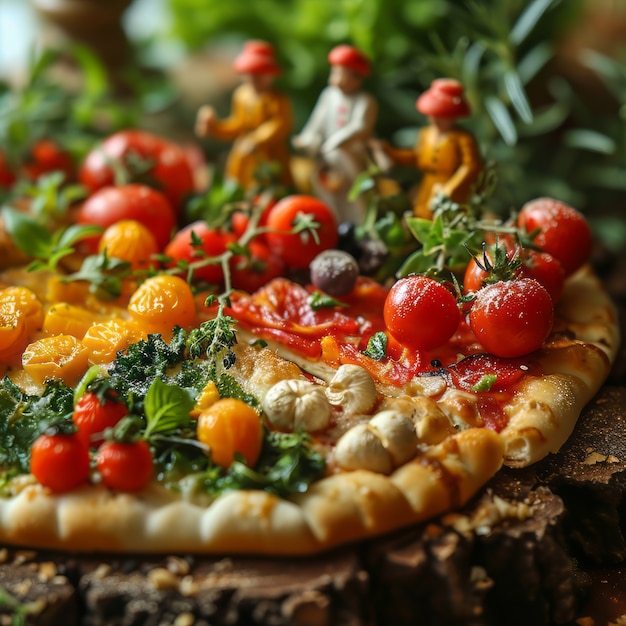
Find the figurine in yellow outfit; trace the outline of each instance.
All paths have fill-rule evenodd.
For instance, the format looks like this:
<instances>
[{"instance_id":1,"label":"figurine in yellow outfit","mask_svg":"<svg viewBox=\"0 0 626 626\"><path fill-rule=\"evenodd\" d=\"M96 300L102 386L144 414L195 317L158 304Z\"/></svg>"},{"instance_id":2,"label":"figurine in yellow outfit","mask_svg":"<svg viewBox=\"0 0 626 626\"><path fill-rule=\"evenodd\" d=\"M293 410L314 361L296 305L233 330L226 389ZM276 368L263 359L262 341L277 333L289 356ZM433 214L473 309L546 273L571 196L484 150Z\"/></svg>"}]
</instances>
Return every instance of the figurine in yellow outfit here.
<instances>
[{"instance_id":1,"label":"figurine in yellow outfit","mask_svg":"<svg viewBox=\"0 0 626 626\"><path fill-rule=\"evenodd\" d=\"M443 193L457 203L464 203L469 200L474 184L482 170L482 160L478 146L473 136L455 125L456 120L470 115L470 108L464 97L462 84L453 79L441 78L433 81L429 89L420 96L416 103L416 109L427 116L430 124L420 131L415 147L410 149L395 148L380 140L373 140L370 144L378 163L390 165L389 160L394 164L414 166L424 174L413 202L413 211L416 216L428 218L432 217L431 202L438 193Z\"/></svg>"},{"instance_id":2,"label":"figurine in yellow outfit","mask_svg":"<svg viewBox=\"0 0 626 626\"><path fill-rule=\"evenodd\" d=\"M243 82L233 93L230 117L219 120L212 106L204 106L199 109L196 120L196 134L201 137L209 136L221 140L233 142L226 164L226 177L235 180L244 188L251 188L256 183L255 174L262 163L278 162L280 166L280 182L288 186L292 184L290 165L289 139L292 131L293 119L291 104L285 95L274 88L274 80L281 72L272 46L267 42L252 40L245 43L242 51L234 60L234 68L243 78Z\"/></svg>"}]
</instances>

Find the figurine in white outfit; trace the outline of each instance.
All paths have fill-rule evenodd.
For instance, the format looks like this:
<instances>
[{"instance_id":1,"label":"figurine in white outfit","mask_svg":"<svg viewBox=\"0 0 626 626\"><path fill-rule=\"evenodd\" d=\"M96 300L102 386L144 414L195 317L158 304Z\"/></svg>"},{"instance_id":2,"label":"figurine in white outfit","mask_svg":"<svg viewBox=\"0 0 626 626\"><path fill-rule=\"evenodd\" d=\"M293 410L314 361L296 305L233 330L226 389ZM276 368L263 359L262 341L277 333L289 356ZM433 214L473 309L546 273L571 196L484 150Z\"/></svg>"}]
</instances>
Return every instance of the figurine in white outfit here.
<instances>
[{"instance_id":1,"label":"figurine in white outfit","mask_svg":"<svg viewBox=\"0 0 626 626\"><path fill-rule=\"evenodd\" d=\"M308 121L300 134L293 138L293 146L317 160L312 183L314 192L335 211L339 222L362 223L366 210L361 203L348 200L348 193L357 175L366 168L368 140L373 136L378 106L372 95L362 90L363 79L370 74L370 61L362 52L351 46L341 45L334 48L327 57L331 66L328 85L322 92Z\"/></svg>"}]
</instances>

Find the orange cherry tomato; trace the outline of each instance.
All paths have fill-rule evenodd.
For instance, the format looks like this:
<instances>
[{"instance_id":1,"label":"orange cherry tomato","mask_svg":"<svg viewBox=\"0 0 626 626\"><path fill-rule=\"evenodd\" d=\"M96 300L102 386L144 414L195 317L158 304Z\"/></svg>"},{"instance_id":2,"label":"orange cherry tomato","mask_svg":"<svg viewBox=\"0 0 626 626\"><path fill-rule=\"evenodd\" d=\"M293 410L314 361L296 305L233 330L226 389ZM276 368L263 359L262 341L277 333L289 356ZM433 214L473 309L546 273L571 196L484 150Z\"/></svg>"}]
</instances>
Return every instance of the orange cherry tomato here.
<instances>
[{"instance_id":1,"label":"orange cherry tomato","mask_svg":"<svg viewBox=\"0 0 626 626\"><path fill-rule=\"evenodd\" d=\"M222 398L201 412L198 417L197 430L198 440L209 447L212 461L216 464L227 468L233 463L236 453L241 454L249 466L254 466L259 457L262 443L262 427L259 415L253 408L241 400L232 398Z\"/></svg>"},{"instance_id":2,"label":"orange cherry tomato","mask_svg":"<svg viewBox=\"0 0 626 626\"><path fill-rule=\"evenodd\" d=\"M98 451L97 458L97 466L105 485L112 489L130 493L139 491L146 486L153 474L153 460L149 445L143 440L130 443L124 443L109 441L102 444Z\"/></svg>"},{"instance_id":3,"label":"orange cherry tomato","mask_svg":"<svg viewBox=\"0 0 626 626\"><path fill-rule=\"evenodd\" d=\"M61 434L49 435L43 434L36 439L31 448L30 470L40 484L54 492L60 493L75 489L86 483L89 479L90 465L88 450L81 438L74 434Z\"/></svg>"},{"instance_id":4,"label":"orange cherry tomato","mask_svg":"<svg viewBox=\"0 0 626 626\"><path fill-rule=\"evenodd\" d=\"M187 282L180 277L167 275L159 275L146 279L129 299L128 311L132 319L138 324L140 328L148 333L159 333L165 337L171 337L172 331L175 326L186 328L194 326L196 322L195 300L191 289Z\"/></svg>"},{"instance_id":5,"label":"orange cherry tomato","mask_svg":"<svg viewBox=\"0 0 626 626\"><path fill-rule=\"evenodd\" d=\"M117 258L129 262L135 270L145 269L156 266L157 262L152 257L160 252L157 242L153 234L145 225L138 221L129 219L120 221L107 227L100 239L98 248L101 253L106 249L108 256Z\"/></svg>"}]
</instances>

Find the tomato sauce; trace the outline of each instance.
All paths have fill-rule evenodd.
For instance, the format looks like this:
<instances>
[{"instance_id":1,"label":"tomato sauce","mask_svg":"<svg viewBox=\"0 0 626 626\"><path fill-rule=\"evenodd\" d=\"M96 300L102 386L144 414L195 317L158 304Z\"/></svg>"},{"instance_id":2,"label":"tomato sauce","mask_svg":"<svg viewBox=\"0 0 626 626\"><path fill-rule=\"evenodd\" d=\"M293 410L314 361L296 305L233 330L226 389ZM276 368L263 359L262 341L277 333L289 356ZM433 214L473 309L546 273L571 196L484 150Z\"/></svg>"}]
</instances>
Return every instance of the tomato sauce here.
<instances>
[{"instance_id":1,"label":"tomato sauce","mask_svg":"<svg viewBox=\"0 0 626 626\"><path fill-rule=\"evenodd\" d=\"M431 351L410 350L399 344L387 333L383 318L383 308L388 289L371 279L360 277L354 290L341 300L341 305L315 310L311 305L312 286L304 287L283 278L274 279L252 295L235 293L228 313L256 336L276 341L312 360L321 360L334 367L347 363L362 365L377 381L394 386L403 386L416 376L441 375L449 387L475 393L478 397L479 412L486 426L498 432L506 425L506 416L501 408L513 387L528 371L529 367L523 359L508 359L485 353L466 323L462 321L456 333L446 344ZM379 359L365 354L369 339L377 333L385 333L386 343L385 355Z\"/></svg>"}]
</instances>

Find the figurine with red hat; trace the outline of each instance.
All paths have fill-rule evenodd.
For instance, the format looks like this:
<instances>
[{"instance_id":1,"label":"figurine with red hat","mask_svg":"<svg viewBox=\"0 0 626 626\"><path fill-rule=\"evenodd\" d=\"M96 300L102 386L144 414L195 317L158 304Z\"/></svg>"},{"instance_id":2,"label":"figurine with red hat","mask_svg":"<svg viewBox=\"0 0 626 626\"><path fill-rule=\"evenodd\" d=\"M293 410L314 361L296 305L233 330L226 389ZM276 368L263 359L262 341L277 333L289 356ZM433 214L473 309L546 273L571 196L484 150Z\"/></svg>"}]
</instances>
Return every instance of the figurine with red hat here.
<instances>
[{"instance_id":1,"label":"figurine with red hat","mask_svg":"<svg viewBox=\"0 0 626 626\"><path fill-rule=\"evenodd\" d=\"M226 177L235 180L246 189L256 184L255 174L262 163L279 162L281 183L291 186L292 182L290 166L289 138L292 131L293 117L291 104L287 97L274 87L275 78L282 73L276 58L273 46L265 41L251 40L245 43L241 52L235 59L233 67L242 77L243 83L233 92L230 117L219 120L213 107L207 105L200 108L196 120L196 134L201 137L209 136L220 140L233 142L226 164Z\"/></svg>"},{"instance_id":2,"label":"figurine with red hat","mask_svg":"<svg viewBox=\"0 0 626 626\"><path fill-rule=\"evenodd\" d=\"M466 203L470 198L473 187L482 170L482 161L479 148L473 136L456 125L457 120L470 115L470 108L464 96L464 88L458 80L447 78L440 78L433 81L429 89L419 96L416 103L417 110L428 117L429 125L421 130L414 148L407 149L395 148L383 141L373 140L370 144L378 162L383 163L387 157L396 164L416 167L423 175L413 205L415 216L428 218L432 217L431 204L436 194L441 193L459 203Z\"/></svg>"},{"instance_id":3,"label":"figurine with red hat","mask_svg":"<svg viewBox=\"0 0 626 626\"><path fill-rule=\"evenodd\" d=\"M353 46L339 45L330 51L328 58L331 68L327 86L321 93L310 117L300 134L293 138L293 146L315 160L316 165L312 181L313 191L335 211L340 222L362 223L366 211L362 204L348 200L348 193L357 175L365 169L368 155L367 148L368 142L374 131L378 109L377 103L373 96L362 89L363 82L371 70L371 64L366 55Z\"/></svg>"}]
</instances>

